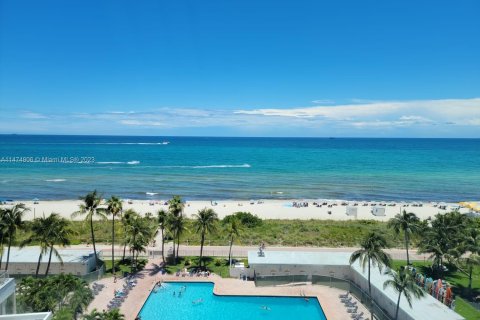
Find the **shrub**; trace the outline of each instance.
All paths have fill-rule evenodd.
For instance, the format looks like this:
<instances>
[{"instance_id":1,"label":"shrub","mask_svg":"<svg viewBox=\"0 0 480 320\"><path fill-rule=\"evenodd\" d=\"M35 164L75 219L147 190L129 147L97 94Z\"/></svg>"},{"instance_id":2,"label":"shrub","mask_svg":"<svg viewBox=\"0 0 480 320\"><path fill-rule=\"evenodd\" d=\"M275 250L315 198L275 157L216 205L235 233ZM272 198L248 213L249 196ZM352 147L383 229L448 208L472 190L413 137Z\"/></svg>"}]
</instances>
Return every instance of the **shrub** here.
<instances>
[{"instance_id":1,"label":"shrub","mask_svg":"<svg viewBox=\"0 0 480 320\"><path fill-rule=\"evenodd\" d=\"M240 220L243 225L249 228L253 228L259 226L263 224L263 220L257 216L252 214L249 212L237 212L232 215L229 215L225 216L223 220L222 220L224 224L228 223L235 217Z\"/></svg>"}]
</instances>

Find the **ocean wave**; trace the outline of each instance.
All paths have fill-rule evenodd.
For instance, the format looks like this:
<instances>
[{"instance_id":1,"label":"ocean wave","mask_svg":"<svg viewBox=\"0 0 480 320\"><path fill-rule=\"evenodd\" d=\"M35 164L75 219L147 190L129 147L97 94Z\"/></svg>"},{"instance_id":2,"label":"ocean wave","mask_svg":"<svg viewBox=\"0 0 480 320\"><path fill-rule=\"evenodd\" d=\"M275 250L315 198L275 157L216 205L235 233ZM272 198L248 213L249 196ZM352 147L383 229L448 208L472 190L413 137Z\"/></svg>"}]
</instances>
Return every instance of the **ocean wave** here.
<instances>
[{"instance_id":1,"label":"ocean wave","mask_svg":"<svg viewBox=\"0 0 480 320\"><path fill-rule=\"evenodd\" d=\"M63 182L67 180L65 179L47 179L44 181L49 182Z\"/></svg>"},{"instance_id":2,"label":"ocean wave","mask_svg":"<svg viewBox=\"0 0 480 320\"><path fill-rule=\"evenodd\" d=\"M135 165L140 164L140 161L134 160L126 162L113 161L97 162L95 163L98 164L124 164Z\"/></svg>"},{"instance_id":3,"label":"ocean wave","mask_svg":"<svg viewBox=\"0 0 480 320\"><path fill-rule=\"evenodd\" d=\"M184 169L198 169L219 168L250 168L251 166L250 164L232 165L221 164L219 165L194 165L196 166L188 165L165 165L155 166L157 165L149 166L141 166L141 168L152 168L173 169L177 168Z\"/></svg>"},{"instance_id":4,"label":"ocean wave","mask_svg":"<svg viewBox=\"0 0 480 320\"><path fill-rule=\"evenodd\" d=\"M105 162L95 162L98 164L123 164L126 162L120 162L114 161L108 162L109 161Z\"/></svg>"},{"instance_id":5,"label":"ocean wave","mask_svg":"<svg viewBox=\"0 0 480 320\"><path fill-rule=\"evenodd\" d=\"M146 195L151 196L157 195L159 193L151 192L146 192Z\"/></svg>"},{"instance_id":6,"label":"ocean wave","mask_svg":"<svg viewBox=\"0 0 480 320\"><path fill-rule=\"evenodd\" d=\"M212 165L196 166L192 166L192 168L228 168L249 168L252 166L249 164L243 164L241 165Z\"/></svg>"},{"instance_id":7,"label":"ocean wave","mask_svg":"<svg viewBox=\"0 0 480 320\"><path fill-rule=\"evenodd\" d=\"M162 142L72 142L66 143L62 142L40 143L18 143L21 144L25 144L46 145L167 145L171 143L168 141L164 141Z\"/></svg>"}]
</instances>

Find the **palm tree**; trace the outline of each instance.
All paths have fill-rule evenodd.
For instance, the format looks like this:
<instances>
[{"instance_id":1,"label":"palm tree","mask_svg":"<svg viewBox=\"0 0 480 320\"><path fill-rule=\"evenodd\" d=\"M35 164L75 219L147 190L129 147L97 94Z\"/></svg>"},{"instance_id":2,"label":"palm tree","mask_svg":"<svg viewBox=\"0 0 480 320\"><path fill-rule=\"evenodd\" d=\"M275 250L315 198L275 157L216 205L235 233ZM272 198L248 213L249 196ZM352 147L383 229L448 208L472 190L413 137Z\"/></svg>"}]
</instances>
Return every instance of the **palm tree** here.
<instances>
[{"instance_id":1,"label":"palm tree","mask_svg":"<svg viewBox=\"0 0 480 320\"><path fill-rule=\"evenodd\" d=\"M367 236L361 243L361 249L353 252L350 258L350 264L352 264L359 260L364 272L367 265L368 267L369 294L371 297L371 293L370 272L371 266L376 267L378 264L379 271L382 271L383 266L390 267L390 256L382 250L387 248L387 243L385 238L379 234L375 232L370 232Z\"/></svg>"},{"instance_id":2,"label":"palm tree","mask_svg":"<svg viewBox=\"0 0 480 320\"><path fill-rule=\"evenodd\" d=\"M107 200L107 212L112 215L112 274L115 275L115 258L114 254L115 236L115 217L120 214L121 214L122 210L122 201L118 197L112 196L111 197L111 198Z\"/></svg>"},{"instance_id":3,"label":"palm tree","mask_svg":"<svg viewBox=\"0 0 480 320\"><path fill-rule=\"evenodd\" d=\"M185 221L184 216L180 214L181 215L175 216L174 214L170 213L169 214L167 220L168 229L172 236L173 240L173 261L176 262L178 257L179 248L180 242L180 238L182 234L186 229L186 225ZM175 243L177 243L177 247L175 247Z\"/></svg>"},{"instance_id":4,"label":"palm tree","mask_svg":"<svg viewBox=\"0 0 480 320\"><path fill-rule=\"evenodd\" d=\"M385 238L379 234L375 232L370 232L367 236L361 243L361 249L357 250L351 254L349 263L352 264L359 260L364 273L366 266L368 266L368 284L369 296L372 297L371 290L371 266L376 267L377 265L380 272L384 266L389 267L391 260L389 255L382 250L387 248L387 243ZM371 310L373 320L373 307Z\"/></svg>"},{"instance_id":5,"label":"palm tree","mask_svg":"<svg viewBox=\"0 0 480 320\"><path fill-rule=\"evenodd\" d=\"M89 193L86 196L79 198L85 202L80 205L80 210L72 214L72 218L77 216L86 214L85 221L89 221L90 225L91 237L95 256L96 266L100 265L99 264L96 248L95 238L93 224L93 220L94 216L98 217L105 220L106 219L105 212L102 208L98 208L101 204L102 200L100 196L98 195L96 190Z\"/></svg>"},{"instance_id":6,"label":"palm tree","mask_svg":"<svg viewBox=\"0 0 480 320\"><path fill-rule=\"evenodd\" d=\"M393 229L398 236L402 231L404 234L405 245L407 257L407 265L410 265L409 256L409 246L410 236L417 233L420 229L420 220L415 214L410 212L408 214L404 209L401 214L397 214L394 218L390 219L388 223L388 227Z\"/></svg>"},{"instance_id":7,"label":"palm tree","mask_svg":"<svg viewBox=\"0 0 480 320\"><path fill-rule=\"evenodd\" d=\"M22 221L24 214L30 210L24 204L20 203L15 205L10 208L4 209L2 217L1 217L3 222L6 226L8 238L9 238L8 243L7 259L6 264L5 270L8 270L10 253L11 246L14 238L15 238L16 232L19 228L23 228L24 222Z\"/></svg>"},{"instance_id":8,"label":"palm tree","mask_svg":"<svg viewBox=\"0 0 480 320\"><path fill-rule=\"evenodd\" d=\"M395 316L395 320L398 319L399 306L402 293L405 297L410 307L412 307L412 298L418 299L422 297L426 294L420 287L416 285L414 277L410 270L404 267L401 267L399 273L392 270L389 270L385 273L389 275L393 278L385 281L383 285L384 290L388 287L392 287L399 295L398 297Z\"/></svg>"},{"instance_id":9,"label":"palm tree","mask_svg":"<svg viewBox=\"0 0 480 320\"><path fill-rule=\"evenodd\" d=\"M469 221L467 217L457 212L450 212L452 213L441 214L437 214L431 223L431 227L425 228L419 247L419 253L430 253L432 261L432 269L438 270L440 278L442 277L443 271L443 263L445 259L455 255L456 254L456 250L464 244L465 238L464 230L468 229L468 225Z\"/></svg>"},{"instance_id":10,"label":"palm tree","mask_svg":"<svg viewBox=\"0 0 480 320\"><path fill-rule=\"evenodd\" d=\"M51 262L52 253L63 263L60 255L53 245L57 245L63 247L70 245L70 239L73 233L72 229L70 227L70 222L64 218L60 217L57 213L52 213L47 219L50 226L48 241L50 251L49 258L45 275L48 275L49 270Z\"/></svg>"},{"instance_id":11,"label":"palm tree","mask_svg":"<svg viewBox=\"0 0 480 320\"><path fill-rule=\"evenodd\" d=\"M182 215L184 207L184 205L185 205L180 196L176 195L174 195L168 202L168 206L169 212L176 216Z\"/></svg>"},{"instance_id":12,"label":"palm tree","mask_svg":"<svg viewBox=\"0 0 480 320\"><path fill-rule=\"evenodd\" d=\"M228 222L226 226L226 229L227 235L229 239L229 255L228 259L230 266L231 264L232 252L232 248L234 240L234 238L239 236L243 229L243 227L240 220L234 216Z\"/></svg>"},{"instance_id":13,"label":"palm tree","mask_svg":"<svg viewBox=\"0 0 480 320\"><path fill-rule=\"evenodd\" d=\"M200 252L199 263L200 267L202 263L203 253L203 249L205 240L205 236L207 233L211 233L215 230L218 219L217 213L211 208L205 208L198 211L198 213L194 215L195 220L194 225L196 229L196 232L200 232L201 238Z\"/></svg>"},{"instance_id":14,"label":"palm tree","mask_svg":"<svg viewBox=\"0 0 480 320\"><path fill-rule=\"evenodd\" d=\"M35 277L38 277L40 265L43 257L48 251L50 240L50 223L49 219L44 217L40 217L33 220L31 227L31 235L19 245L23 248L25 246L35 242L39 244L40 250L39 256L36 269Z\"/></svg>"},{"instance_id":15,"label":"palm tree","mask_svg":"<svg viewBox=\"0 0 480 320\"><path fill-rule=\"evenodd\" d=\"M133 209L127 209L123 214L121 218L122 223L123 227L124 237L124 245L123 252L122 261L125 260L126 250L127 244L128 246L128 241L127 237L129 225L130 225L133 218L138 215Z\"/></svg>"},{"instance_id":16,"label":"palm tree","mask_svg":"<svg viewBox=\"0 0 480 320\"><path fill-rule=\"evenodd\" d=\"M168 214L166 210L162 209L160 210L159 210L157 214L158 216L158 222L161 232L161 243L162 257L162 261L165 262L164 251L164 250L165 230L167 226L167 222Z\"/></svg>"},{"instance_id":17,"label":"palm tree","mask_svg":"<svg viewBox=\"0 0 480 320\"><path fill-rule=\"evenodd\" d=\"M146 246L152 238L153 234L153 229L147 218L143 218L137 215L132 219L128 229L129 236L131 249L133 254L132 261L132 271L134 264L136 268L139 251L145 251Z\"/></svg>"}]
</instances>

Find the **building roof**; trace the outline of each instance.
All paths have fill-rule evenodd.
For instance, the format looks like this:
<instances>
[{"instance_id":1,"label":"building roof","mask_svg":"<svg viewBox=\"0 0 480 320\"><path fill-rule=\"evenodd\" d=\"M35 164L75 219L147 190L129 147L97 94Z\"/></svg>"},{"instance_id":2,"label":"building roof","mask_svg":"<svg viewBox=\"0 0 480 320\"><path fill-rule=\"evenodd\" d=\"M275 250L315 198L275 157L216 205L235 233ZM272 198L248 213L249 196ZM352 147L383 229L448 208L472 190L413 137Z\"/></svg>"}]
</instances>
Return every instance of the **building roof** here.
<instances>
[{"instance_id":1,"label":"building roof","mask_svg":"<svg viewBox=\"0 0 480 320\"><path fill-rule=\"evenodd\" d=\"M10 263L37 263L39 258L40 250L39 246L34 246L30 247L26 247L21 249L12 247L10 253ZM57 250L61 257L64 264L69 263L82 263L88 261L93 255L93 250L65 249L57 249ZM57 263L61 261L53 253L52 255L51 263ZM48 250L47 253L43 255L41 262L48 262L49 254ZM3 258L6 259L6 251Z\"/></svg>"},{"instance_id":2,"label":"building roof","mask_svg":"<svg viewBox=\"0 0 480 320\"><path fill-rule=\"evenodd\" d=\"M259 256L258 251L248 251L248 261L249 265L258 264L271 264L276 265L280 264L285 265L334 265L343 266L348 264L350 253L340 252L336 253L316 252L286 251L263 251L264 256Z\"/></svg>"},{"instance_id":3,"label":"building roof","mask_svg":"<svg viewBox=\"0 0 480 320\"><path fill-rule=\"evenodd\" d=\"M256 265L297 265L340 266L348 266L351 253L345 252L313 252L291 251L271 251L265 250L263 256L259 256L257 251L248 251L248 262L253 268ZM426 295L423 299L414 299L411 309L404 296L400 302L400 307L414 319L419 320L444 319L455 320L463 320L464 318L434 298L430 295ZM391 288L383 289L383 283L390 277L382 273L376 268L371 268L371 282L372 286L383 292L390 302L396 305L398 297L398 293ZM353 270L360 274L366 279L367 277L367 270L364 274L362 267L356 263L351 266Z\"/></svg>"}]
</instances>

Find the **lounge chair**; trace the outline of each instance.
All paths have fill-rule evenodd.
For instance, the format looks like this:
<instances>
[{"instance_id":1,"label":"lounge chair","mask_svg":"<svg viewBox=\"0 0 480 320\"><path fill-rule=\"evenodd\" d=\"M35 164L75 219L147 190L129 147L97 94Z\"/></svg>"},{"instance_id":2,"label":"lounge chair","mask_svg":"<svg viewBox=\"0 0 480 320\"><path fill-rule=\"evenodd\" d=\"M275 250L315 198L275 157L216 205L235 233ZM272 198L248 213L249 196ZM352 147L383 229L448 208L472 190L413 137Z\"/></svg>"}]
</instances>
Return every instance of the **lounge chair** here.
<instances>
[{"instance_id":1,"label":"lounge chair","mask_svg":"<svg viewBox=\"0 0 480 320\"><path fill-rule=\"evenodd\" d=\"M345 299L348 298L349 294L349 292L344 293L346 294L339 294L339 296L337 297Z\"/></svg>"},{"instance_id":2,"label":"lounge chair","mask_svg":"<svg viewBox=\"0 0 480 320\"><path fill-rule=\"evenodd\" d=\"M361 319L362 318L364 313L362 312L359 314L352 314L351 317L352 319L357 320Z\"/></svg>"}]
</instances>

